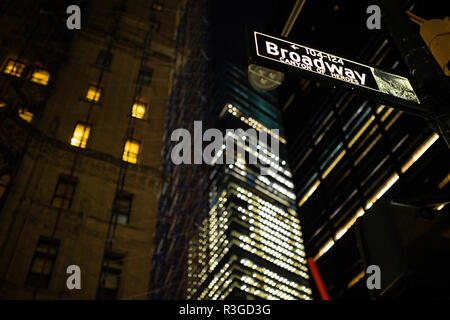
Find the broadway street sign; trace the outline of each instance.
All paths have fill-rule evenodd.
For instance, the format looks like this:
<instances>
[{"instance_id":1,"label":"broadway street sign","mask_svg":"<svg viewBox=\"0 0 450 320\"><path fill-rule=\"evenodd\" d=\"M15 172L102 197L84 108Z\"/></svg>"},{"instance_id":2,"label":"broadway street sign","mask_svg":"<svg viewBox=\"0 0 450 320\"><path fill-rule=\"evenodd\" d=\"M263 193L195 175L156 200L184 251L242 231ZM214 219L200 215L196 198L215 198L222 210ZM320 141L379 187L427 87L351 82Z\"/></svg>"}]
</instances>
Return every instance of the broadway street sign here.
<instances>
[{"instance_id":1,"label":"broadway street sign","mask_svg":"<svg viewBox=\"0 0 450 320\"><path fill-rule=\"evenodd\" d=\"M252 34L252 51L250 57L252 63L271 68L288 72L300 72L305 76L319 77L319 80L327 79L331 81L335 84L343 84L354 88L361 89L367 93L372 93L377 98L382 101L392 102L403 105L413 107L414 111L424 112L428 109L422 107L408 79L405 77L397 75L369 66L334 55L314 49L280 38L254 31ZM414 112L408 108L406 111Z\"/></svg>"}]
</instances>

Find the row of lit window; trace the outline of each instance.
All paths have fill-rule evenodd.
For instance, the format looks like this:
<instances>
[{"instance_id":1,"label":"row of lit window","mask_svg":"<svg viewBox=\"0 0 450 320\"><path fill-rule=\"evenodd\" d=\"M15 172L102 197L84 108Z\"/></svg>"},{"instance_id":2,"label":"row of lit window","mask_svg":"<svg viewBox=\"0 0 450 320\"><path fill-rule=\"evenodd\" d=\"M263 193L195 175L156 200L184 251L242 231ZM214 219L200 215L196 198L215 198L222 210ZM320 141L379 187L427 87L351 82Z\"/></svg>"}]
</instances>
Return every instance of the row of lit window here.
<instances>
[{"instance_id":1,"label":"row of lit window","mask_svg":"<svg viewBox=\"0 0 450 320\"><path fill-rule=\"evenodd\" d=\"M21 61L12 59L8 59L6 63L3 68L3 73L13 76L18 78L22 76L26 68L26 62ZM29 80L35 83L40 84L45 86L48 84L50 76L49 72L38 67L32 69L33 70Z\"/></svg>"},{"instance_id":2,"label":"row of lit window","mask_svg":"<svg viewBox=\"0 0 450 320\"><path fill-rule=\"evenodd\" d=\"M218 251L228 244L228 242L225 238L224 234L227 228L226 222L228 221L228 217L229 213L223 208L225 206L222 204L226 203L227 199L226 197L220 197L217 204L218 209L216 211L216 206L214 206L210 213L210 218L209 222L210 224L209 237L210 259L209 263L210 267L210 270L212 270L216 267L219 262L221 257L227 252L226 248L221 252L221 256L219 256ZM221 214L219 218L217 218L217 214ZM215 231L219 227L219 232Z\"/></svg>"},{"instance_id":3,"label":"row of lit window","mask_svg":"<svg viewBox=\"0 0 450 320\"><path fill-rule=\"evenodd\" d=\"M210 274L215 268L218 264L219 262L229 250L228 246L227 248L226 246L223 251L216 257L216 261L213 263L213 267L209 269ZM203 283L207 279L208 275L207 273L200 273L199 278L200 276L200 281L198 285L199 288Z\"/></svg>"},{"instance_id":4,"label":"row of lit window","mask_svg":"<svg viewBox=\"0 0 450 320\"><path fill-rule=\"evenodd\" d=\"M282 227L287 230L291 230L294 232L300 231L300 227L298 219L293 216L288 214L280 208L262 199L250 192L240 187L234 190L238 191L236 193L233 189L231 192L236 194L236 197L248 203L248 209L253 211L253 207L257 207L255 213L260 214L272 221L278 224ZM301 238L294 234L290 235L296 240L302 242ZM243 209L245 213L245 209L241 208L239 211Z\"/></svg>"},{"instance_id":5,"label":"row of lit window","mask_svg":"<svg viewBox=\"0 0 450 320\"><path fill-rule=\"evenodd\" d=\"M73 146L81 148L86 148L88 138L90 133L91 128L92 127L82 122L77 122L70 143ZM133 164L137 164L141 147L141 141L134 139L128 139L125 143L122 158L123 161Z\"/></svg>"},{"instance_id":6,"label":"row of lit window","mask_svg":"<svg viewBox=\"0 0 450 320\"><path fill-rule=\"evenodd\" d=\"M264 239L269 240L276 243L277 244L285 247L290 245L290 246L295 247L297 248L293 251L303 257L305 256L303 243L298 242L290 240L292 239L287 239L287 241L280 241L284 239L277 237L275 237L269 233L257 227L251 226L248 231L254 232L263 237Z\"/></svg>"},{"instance_id":7,"label":"row of lit window","mask_svg":"<svg viewBox=\"0 0 450 320\"><path fill-rule=\"evenodd\" d=\"M216 234L215 230L222 222L221 230L224 227L223 222L225 221L216 218L217 213L216 210L212 210L210 218L211 218L210 223L212 222L211 228L212 234L214 237L214 245L218 239L216 238L217 236L217 232ZM225 198L223 194L221 198L220 196L218 203L213 207L219 208L219 212L223 210L223 204L226 200L226 196ZM213 258L212 266L213 268L217 265L220 260L221 257L218 256L217 253L214 253ZM214 246L212 249L215 251L219 249ZM221 256L223 256L223 254L228 250L223 250ZM273 211L272 211L274 215L277 214ZM206 277L206 273L204 276ZM252 196L252 194L249 195Z\"/></svg>"},{"instance_id":8,"label":"row of lit window","mask_svg":"<svg viewBox=\"0 0 450 320\"><path fill-rule=\"evenodd\" d=\"M274 183L271 183L269 179L265 175L268 175L286 185L290 190L294 190L294 184L290 180L283 177L274 171L270 168L265 168L267 169L264 176L259 174L258 174L257 178L265 183L265 184L276 188ZM241 158L238 153L238 157L234 165L229 166L231 170L235 166L241 170L240 174L246 177L247 173L246 172L247 168L245 165L245 160ZM287 190L280 186L276 185L278 187L283 189L279 191L286 195L289 193L289 197L295 199L295 194ZM284 160L282 164L285 164Z\"/></svg>"},{"instance_id":9,"label":"row of lit window","mask_svg":"<svg viewBox=\"0 0 450 320\"><path fill-rule=\"evenodd\" d=\"M211 231L211 244L210 249L211 247L212 253L211 268L214 268L217 263L217 255L215 251L219 249L219 244L224 241L224 237L220 237L223 235L223 230L227 229L222 223L226 223L227 219L222 216L217 223L215 216L217 213L215 211L212 215L213 220L215 220L211 222L213 223ZM276 238L269 235L271 237L277 242L281 242L278 244L281 246L272 245L273 247L286 253L287 255L296 257L296 259L303 259L293 254L294 253L281 247L288 245L280 241L278 237ZM219 200L219 208L222 204L221 202L227 199L220 197ZM218 222L221 231L218 233L215 232ZM266 215L267 218L274 219L270 216ZM218 245L217 242L220 242Z\"/></svg>"},{"instance_id":10,"label":"row of lit window","mask_svg":"<svg viewBox=\"0 0 450 320\"><path fill-rule=\"evenodd\" d=\"M359 208L356 214L340 229L336 233L334 239L329 239L322 247L313 259L317 260L324 254L334 245L335 241L339 240L351 227L355 223L357 219L365 214L365 211L370 209L376 201L380 199L400 178L398 174L394 173L377 191L366 203L364 208ZM427 139L412 155L406 163L402 167L400 172L404 173L432 146L438 139L439 135L435 133Z\"/></svg>"},{"instance_id":11,"label":"row of lit window","mask_svg":"<svg viewBox=\"0 0 450 320\"><path fill-rule=\"evenodd\" d=\"M301 250L295 247L284 242L276 241L278 239L274 239L267 234L265 233L252 233L251 232L250 237L255 239L258 241L263 243L263 244L271 246L273 248L277 248L281 246L287 251L289 256L292 258L294 254L294 252L298 253L300 256L305 257L305 253Z\"/></svg>"},{"instance_id":12,"label":"row of lit window","mask_svg":"<svg viewBox=\"0 0 450 320\"><path fill-rule=\"evenodd\" d=\"M147 116L148 110L148 103L145 99L141 98L136 98L132 106L131 115L131 116L138 119L142 119L145 120ZM96 85L92 84L91 83L88 87L86 95L86 99L90 102L95 103L99 103L102 95L102 88Z\"/></svg>"},{"instance_id":13,"label":"row of lit window","mask_svg":"<svg viewBox=\"0 0 450 320\"><path fill-rule=\"evenodd\" d=\"M278 135L251 117L248 117L244 114L238 109L232 105L227 103L226 108L227 108L229 113L230 113L239 119L253 128L257 130L262 130L273 136L283 143L285 144L286 140L282 137Z\"/></svg>"},{"instance_id":14,"label":"row of lit window","mask_svg":"<svg viewBox=\"0 0 450 320\"><path fill-rule=\"evenodd\" d=\"M253 272L252 277L246 276L242 276L241 281L254 287L260 290L264 289L271 293L279 296L283 299L288 300L294 300L297 298L308 300L309 297L285 285L275 281L266 276L259 273ZM262 285L253 279L256 279L266 284ZM275 290L271 290L268 288L276 288Z\"/></svg>"},{"instance_id":15,"label":"row of lit window","mask_svg":"<svg viewBox=\"0 0 450 320\"><path fill-rule=\"evenodd\" d=\"M294 185L290 179L287 179L280 175L276 172L272 170L270 169L272 168L268 168L268 170L266 170L266 175L268 175L272 177L276 180L282 183L292 190L294 189ZM288 176L291 177L292 177L292 175L290 171L288 170L286 170Z\"/></svg>"},{"instance_id":16,"label":"row of lit window","mask_svg":"<svg viewBox=\"0 0 450 320\"><path fill-rule=\"evenodd\" d=\"M275 183L271 183L269 179L264 176L257 174L256 184L262 188L266 191L270 192L269 195L276 200L286 205L289 205L289 202L285 201L287 200L279 197L282 195L289 198L295 201L295 194L286 190L286 189ZM247 175L247 168L241 169L241 166L229 165L229 169L234 170L230 173L233 175L238 174L236 177L244 181L246 181L245 179L241 179L240 176L245 178ZM252 175L255 175L254 171Z\"/></svg>"},{"instance_id":17,"label":"row of lit window","mask_svg":"<svg viewBox=\"0 0 450 320\"><path fill-rule=\"evenodd\" d=\"M256 152L253 151L239 141L237 141L237 143L238 147L243 148L243 149L259 159L264 165L270 164L270 167L265 167L264 170L269 174L273 176L276 175L276 174L272 168L276 168L283 169L274 162L267 158L262 156ZM247 173L243 170L241 168L240 174L244 176L246 176ZM233 168L235 164L228 165L231 170ZM223 145L223 149L227 148L225 147L227 146ZM219 154L216 156L218 157L221 155ZM287 170L284 171L288 172Z\"/></svg>"},{"instance_id":18,"label":"row of lit window","mask_svg":"<svg viewBox=\"0 0 450 320\"><path fill-rule=\"evenodd\" d=\"M213 279L204 290L200 296L200 299L202 299L207 295L211 298L218 290L223 284L231 274L231 273L227 271L230 266L230 263L226 263L219 272L215 275Z\"/></svg>"},{"instance_id":19,"label":"row of lit window","mask_svg":"<svg viewBox=\"0 0 450 320\"><path fill-rule=\"evenodd\" d=\"M306 273L307 271L306 267L302 264L297 262L298 261L304 262L304 259L298 256L295 256L295 261L282 252L280 248L273 249L261 243L257 243L252 239L246 236L240 235L239 234L240 246L246 250L250 247L252 248L251 252L253 253L258 251L257 248L263 251L267 254L271 256L277 258L273 261L277 264L283 265L286 269L293 272L296 268L303 269ZM269 257L264 258L269 260Z\"/></svg>"},{"instance_id":20,"label":"row of lit window","mask_svg":"<svg viewBox=\"0 0 450 320\"><path fill-rule=\"evenodd\" d=\"M252 226L251 228L250 226L250 231L254 232L266 239L266 243L270 240L276 244L281 244L282 242L277 238L269 234L264 231ZM298 260L304 263L304 259L299 256L304 256L304 254L303 250L299 248L300 249L294 251L298 254L294 254L293 256L297 262ZM279 252L279 255L281 251L288 252L290 252L282 248L278 247L275 246L275 251L277 251L277 257ZM269 248L264 244L259 244L258 247L265 248L267 248L267 250L273 251L273 249ZM303 268L303 266L298 264L294 261L294 265ZM283 256L283 259L286 261L290 260L290 259Z\"/></svg>"},{"instance_id":21,"label":"row of lit window","mask_svg":"<svg viewBox=\"0 0 450 320\"><path fill-rule=\"evenodd\" d=\"M281 276L275 272L266 268L260 266L255 264L255 263L248 259L242 259L241 258L240 263L246 267L250 268L257 271L266 276L270 277L276 281L292 287L293 288L304 292L309 295L313 294L312 293L311 289L305 286L297 284L296 282L288 280L287 278Z\"/></svg>"},{"instance_id":22,"label":"row of lit window","mask_svg":"<svg viewBox=\"0 0 450 320\"><path fill-rule=\"evenodd\" d=\"M245 276L241 276L241 281L246 284L242 285L241 286L241 290L251 293L257 290L262 291L260 290L264 290L282 299L287 300L295 300L295 299L292 295L274 287L277 284L274 282L270 285L265 284L263 285L259 282L255 280L251 277ZM266 282L270 284L270 281Z\"/></svg>"},{"instance_id":23,"label":"row of lit window","mask_svg":"<svg viewBox=\"0 0 450 320\"><path fill-rule=\"evenodd\" d=\"M311 290L305 286L301 286L296 283L278 275L274 272L253 264L250 260L242 259L241 264L247 267L251 267L253 271L253 277L257 278L264 283L264 285L247 276L241 276L241 280L245 283L254 287L254 290L246 290L246 286L241 286L241 290L243 290L259 296L264 299L276 299L276 297L283 299L295 299L294 296L307 300L310 300ZM231 262L237 259L234 255L230 260L214 277L210 284L203 291L199 298L203 299L208 295L209 298L214 300L219 298L224 299L232 290L235 286L230 287L231 290L227 289L235 276L235 265L229 270ZM191 298L195 290L188 290L188 299ZM298 291L298 289L306 293L304 294Z\"/></svg>"},{"instance_id":24,"label":"row of lit window","mask_svg":"<svg viewBox=\"0 0 450 320\"><path fill-rule=\"evenodd\" d=\"M283 228L279 228L275 225L266 219L258 217L258 214L254 217L251 211L254 209L249 207L250 212L242 207L239 207L236 209L246 215L242 215L242 220L247 221L251 224L256 226L260 226L264 230L272 234L276 238L285 239L285 241L296 242L300 244L304 241L301 238L292 232L287 231ZM255 223L255 217L259 221Z\"/></svg>"},{"instance_id":25,"label":"row of lit window","mask_svg":"<svg viewBox=\"0 0 450 320\"><path fill-rule=\"evenodd\" d=\"M294 229L289 227L281 221L267 214L261 210L255 208L251 205L249 205L247 210L241 207L238 207L237 210L247 215L249 219L250 223L252 223L252 219L256 220L272 230L277 233L280 233L288 238L292 238L294 242L295 241L301 243L304 241L299 237L303 234L298 229ZM247 221L247 218L243 219Z\"/></svg>"},{"instance_id":26,"label":"row of lit window","mask_svg":"<svg viewBox=\"0 0 450 320\"><path fill-rule=\"evenodd\" d=\"M217 233L216 230L221 224L221 228L223 227L223 223L225 223L228 219L228 215L229 213L225 210L224 205L225 202L226 204L227 198L225 197L220 197L218 202L211 208L209 215L209 242L211 247L217 240L216 237ZM218 214L220 214L220 218L217 218Z\"/></svg>"},{"instance_id":27,"label":"row of lit window","mask_svg":"<svg viewBox=\"0 0 450 320\"><path fill-rule=\"evenodd\" d=\"M277 246L286 247L290 246L298 248L294 251L302 256L304 256L302 241L296 241L277 233L273 231L269 228L264 225L255 222L253 218L248 221L248 222L254 225L249 227L249 231L256 233L261 236L266 240L274 242ZM246 216L241 216L241 219L245 222L248 220ZM262 227L258 227L259 224ZM242 208L239 209L242 210Z\"/></svg>"},{"instance_id":28,"label":"row of lit window","mask_svg":"<svg viewBox=\"0 0 450 320\"><path fill-rule=\"evenodd\" d=\"M294 193L289 191L285 188L281 186L274 182L271 183L269 179L264 176L260 175L258 175L257 179L258 179L264 183L265 185L264 187L268 186L271 187L277 191L285 196L286 196L295 201L296 197ZM238 166L241 170L242 171L236 170L235 171L243 176L247 175L245 167ZM275 174L270 169L271 176L275 176ZM234 165L229 165L229 169L233 169ZM287 180L284 179L286 184Z\"/></svg>"},{"instance_id":29,"label":"row of lit window","mask_svg":"<svg viewBox=\"0 0 450 320\"><path fill-rule=\"evenodd\" d=\"M372 115L361 128L348 143L348 148L351 148L355 143L367 129L370 125L375 119L375 115ZM321 179L317 179L298 202L298 206L301 207L310 197L317 189L321 183ZM342 150L330 165L324 171L321 176L322 180L326 178L329 174L346 154L346 150ZM378 134L372 142L364 151L355 161L355 166L362 160L381 138L381 134ZM385 130L388 130L392 125L399 117L402 113L400 110L393 119L385 126ZM378 125L375 125L371 130L364 140L364 141L359 144L363 145L370 136L378 129ZM384 122L394 109L389 108L381 118L381 122ZM376 111L378 115L385 107L384 105L380 105Z\"/></svg>"},{"instance_id":30,"label":"row of lit window","mask_svg":"<svg viewBox=\"0 0 450 320\"><path fill-rule=\"evenodd\" d=\"M251 192L242 187L238 186L235 184L231 184L231 186L235 188L236 191L250 198L254 196L256 201L262 205L282 216L286 218L291 220L294 223L299 225L300 221L293 213L289 214L285 211L279 207L274 205L273 204L258 197Z\"/></svg>"},{"instance_id":31,"label":"row of lit window","mask_svg":"<svg viewBox=\"0 0 450 320\"><path fill-rule=\"evenodd\" d=\"M212 249L210 256L209 265L210 263L210 271L214 270L214 269L220 261L221 258L227 253L229 249L227 246L229 242L229 241L224 238L226 237L223 237Z\"/></svg>"},{"instance_id":32,"label":"row of lit window","mask_svg":"<svg viewBox=\"0 0 450 320\"><path fill-rule=\"evenodd\" d=\"M303 244L302 246L303 241L302 239L290 233L288 233L285 235L281 233L277 230L273 228L269 227L269 224L265 223L264 219L262 219L257 216L256 217L257 222L255 221L255 217L251 212L247 214L247 210L243 209L242 207L238 207L237 210L242 213L247 215L242 215L240 219L253 225L249 227L250 231L256 230L256 232L260 234L269 239L281 244L282 243L290 244L300 249L303 249Z\"/></svg>"},{"instance_id":33,"label":"row of lit window","mask_svg":"<svg viewBox=\"0 0 450 320\"><path fill-rule=\"evenodd\" d=\"M275 169L275 171L279 171L289 177L293 177L290 171L280 166L278 160L276 160L278 157L274 155L271 155L274 157L264 156L262 155L258 152L249 147L244 143L242 143L237 135L233 133L229 132L226 138L227 140L229 135L230 136L235 139L236 143L236 144L241 150L245 150L247 152L252 156L260 160L262 164L271 166L269 167L271 168L266 168L266 171L270 171L271 169ZM275 161L272 160L272 158L275 159Z\"/></svg>"},{"instance_id":34,"label":"row of lit window","mask_svg":"<svg viewBox=\"0 0 450 320\"><path fill-rule=\"evenodd\" d=\"M91 129L91 126L83 122L80 121L76 123L72 137L69 143L73 146L81 148L86 148ZM137 163L141 147L141 142L135 139L128 139L125 144L123 153L122 160L133 164ZM144 117L146 108L147 108L145 104L141 102L136 102L133 106L132 116L139 118ZM21 108L18 112L19 116L24 120L28 122L31 122L33 118L33 114L25 109ZM88 92L87 98L93 94Z\"/></svg>"},{"instance_id":35,"label":"row of lit window","mask_svg":"<svg viewBox=\"0 0 450 320\"><path fill-rule=\"evenodd\" d=\"M302 254L300 256L295 254L296 251L287 249L283 246L282 245L283 243L278 242L278 243L273 239L270 240L265 238L261 236L262 234L251 233L250 235L250 239L255 240L259 242L259 245L261 245L269 250L276 251L276 256L279 257L279 255L283 255L288 258L288 263L292 259L296 260L294 261L299 261L305 265L306 261L303 257L306 255ZM254 243L254 241L251 242Z\"/></svg>"},{"instance_id":36,"label":"row of lit window","mask_svg":"<svg viewBox=\"0 0 450 320\"><path fill-rule=\"evenodd\" d=\"M206 295L208 295L210 299L214 300L218 299L222 294L223 296L223 292L227 290L227 288L230 284L235 276L235 275L230 272L227 272L220 276L220 280L212 289L212 290L205 289L200 296L200 299L204 299Z\"/></svg>"},{"instance_id":37,"label":"row of lit window","mask_svg":"<svg viewBox=\"0 0 450 320\"><path fill-rule=\"evenodd\" d=\"M236 197L248 203L248 209L251 210L255 207L258 214L261 213L263 216L268 218L272 222L277 224L288 231L297 232L295 231L300 230L300 225L288 219L283 217L279 217L279 215L274 211L270 209L266 206L262 204L257 200L259 200L257 196L255 196L256 200L249 198L241 193L236 193Z\"/></svg>"},{"instance_id":38,"label":"row of lit window","mask_svg":"<svg viewBox=\"0 0 450 320\"><path fill-rule=\"evenodd\" d=\"M308 276L306 272L308 272L307 268L303 265L296 263L287 263L288 258L287 260L284 256L279 258L275 255L274 255L262 245L252 245L250 240L245 243L236 239L232 241L243 249L253 254L255 254L266 260L283 268L289 271L299 275L306 278ZM235 236L240 236L236 232Z\"/></svg>"},{"instance_id":39,"label":"row of lit window","mask_svg":"<svg viewBox=\"0 0 450 320\"><path fill-rule=\"evenodd\" d=\"M204 299L206 295L207 295L214 300L220 297L222 300L226 295L222 294L226 289L228 293L233 290L227 290L227 287L232 283L232 279L237 277L234 273L235 267L233 266L230 271L226 272L226 271L230 266L228 262L214 278L208 287L204 290L200 296L200 299ZM263 285L258 283L251 278L247 276L242 276L241 279L242 281L259 289L256 294L263 298L268 298L275 299L275 297L269 295L272 293L282 299L295 299L294 297L279 289L275 289L276 283L271 287L267 285ZM254 290L252 291L246 290L246 286L241 286L240 289L254 294ZM231 289L235 287L232 285Z\"/></svg>"}]
</instances>

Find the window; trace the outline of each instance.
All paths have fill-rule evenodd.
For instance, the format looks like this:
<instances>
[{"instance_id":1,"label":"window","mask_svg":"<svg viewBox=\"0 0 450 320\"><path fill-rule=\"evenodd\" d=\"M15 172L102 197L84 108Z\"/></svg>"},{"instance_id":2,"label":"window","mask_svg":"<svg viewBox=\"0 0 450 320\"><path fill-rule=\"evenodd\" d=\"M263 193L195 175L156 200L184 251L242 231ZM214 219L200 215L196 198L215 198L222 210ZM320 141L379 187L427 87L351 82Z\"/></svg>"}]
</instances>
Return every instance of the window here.
<instances>
[{"instance_id":1,"label":"window","mask_svg":"<svg viewBox=\"0 0 450 320\"><path fill-rule=\"evenodd\" d=\"M9 185L11 179L11 175L7 173L5 174L3 174L0 178L0 199L1 199L6 190Z\"/></svg>"},{"instance_id":2,"label":"window","mask_svg":"<svg viewBox=\"0 0 450 320\"><path fill-rule=\"evenodd\" d=\"M160 22L157 21L153 21L149 24L151 24L151 30L155 32L158 32L160 28Z\"/></svg>"},{"instance_id":3,"label":"window","mask_svg":"<svg viewBox=\"0 0 450 320\"><path fill-rule=\"evenodd\" d=\"M17 77L21 77L22 74L25 69L26 65L26 64L22 62L17 60L9 59L4 67L3 71L6 75L7 74Z\"/></svg>"},{"instance_id":4,"label":"window","mask_svg":"<svg viewBox=\"0 0 450 320\"><path fill-rule=\"evenodd\" d=\"M162 3L158 2L154 2L152 6L152 11L156 11L159 12L163 11L163 7L164 8Z\"/></svg>"},{"instance_id":5,"label":"window","mask_svg":"<svg viewBox=\"0 0 450 320\"><path fill-rule=\"evenodd\" d=\"M78 183L78 179L75 177L70 177L69 175L61 174L58 179L58 181L51 201L52 205L59 208L60 206L67 211L71 206L76 187Z\"/></svg>"},{"instance_id":6,"label":"window","mask_svg":"<svg viewBox=\"0 0 450 320\"><path fill-rule=\"evenodd\" d=\"M140 150L140 142L134 139L130 139L126 141L126 142L123 155L123 161L135 164L137 163Z\"/></svg>"},{"instance_id":7,"label":"window","mask_svg":"<svg viewBox=\"0 0 450 320\"><path fill-rule=\"evenodd\" d=\"M132 206L133 195L130 193L123 192L117 196L116 201L116 206L117 222L123 225L124 225L128 224Z\"/></svg>"},{"instance_id":8,"label":"window","mask_svg":"<svg viewBox=\"0 0 450 320\"><path fill-rule=\"evenodd\" d=\"M100 99L101 95L102 89L96 86L91 84L92 85L89 85L86 96L87 100L88 100L91 102L93 102L98 103Z\"/></svg>"},{"instance_id":9,"label":"window","mask_svg":"<svg viewBox=\"0 0 450 320\"><path fill-rule=\"evenodd\" d=\"M45 70L39 69L35 69L33 72L33 73L30 80L35 83L40 84L45 86L48 84L50 76L49 72L48 72Z\"/></svg>"},{"instance_id":10,"label":"window","mask_svg":"<svg viewBox=\"0 0 450 320\"><path fill-rule=\"evenodd\" d=\"M153 70L149 69L141 69L139 72L138 78L138 82L142 84L143 85L150 85L151 83L152 78Z\"/></svg>"},{"instance_id":11,"label":"window","mask_svg":"<svg viewBox=\"0 0 450 320\"><path fill-rule=\"evenodd\" d=\"M90 131L90 126L82 122L77 122L73 133L73 137L71 139L71 145L76 147L85 148L86 148L86 146Z\"/></svg>"},{"instance_id":12,"label":"window","mask_svg":"<svg viewBox=\"0 0 450 320\"><path fill-rule=\"evenodd\" d=\"M105 260L102 269L101 279L99 288L98 293L98 298L109 300L117 298L118 288L119 288L120 276L122 271L124 255L119 253L110 251L105 254Z\"/></svg>"},{"instance_id":13,"label":"window","mask_svg":"<svg viewBox=\"0 0 450 320\"><path fill-rule=\"evenodd\" d=\"M97 58L96 65L101 68L108 69L110 68L112 59L112 53L105 51L101 50L103 51L100 51Z\"/></svg>"},{"instance_id":14,"label":"window","mask_svg":"<svg viewBox=\"0 0 450 320\"><path fill-rule=\"evenodd\" d=\"M137 99L134 103L133 105L132 112L132 116L139 119L145 119L147 114L148 104L141 99Z\"/></svg>"},{"instance_id":15,"label":"window","mask_svg":"<svg viewBox=\"0 0 450 320\"><path fill-rule=\"evenodd\" d=\"M26 282L27 285L35 286L36 287L47 288L50 281L51 276L56 259L60 243L59 239L53 239L53 241L49 238L41 236L38 241L37 247L33 256Z\"/></svg>"},{"instance_id":16,"label":"window","mask_svg":"<svg viewBox=\"0 0 450 320\"><path fill-rule=\"evenodd\" d=\"M34 115L25 108L19 108L18 113L19 117L21 118L29 123L32 121Z\"/></svg>"}]
</instances>

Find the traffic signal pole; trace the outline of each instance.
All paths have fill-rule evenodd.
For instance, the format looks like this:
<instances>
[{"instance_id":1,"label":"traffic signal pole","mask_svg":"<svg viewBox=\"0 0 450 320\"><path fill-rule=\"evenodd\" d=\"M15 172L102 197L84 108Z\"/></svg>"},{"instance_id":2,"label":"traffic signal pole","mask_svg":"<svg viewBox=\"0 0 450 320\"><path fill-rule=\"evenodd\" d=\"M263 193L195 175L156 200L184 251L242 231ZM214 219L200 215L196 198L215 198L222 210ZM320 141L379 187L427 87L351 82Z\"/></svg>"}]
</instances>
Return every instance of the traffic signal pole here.
<instances>
[{"instance_id":1,"label":"traffic signal pole","mask_svg":"<svg viewBox=\"0 0 450 320\"><path fill-rule=\"evenodd\" d=\"M402 57L408 68L417 93L422 102L430 111L430 119L437 132L443 138L450 150L450 86L449 82L430 51L405 12L401 7L398 0L377 0L381 10L383 23L388 29L400 52Z\"/></svg>"}]
</instances>

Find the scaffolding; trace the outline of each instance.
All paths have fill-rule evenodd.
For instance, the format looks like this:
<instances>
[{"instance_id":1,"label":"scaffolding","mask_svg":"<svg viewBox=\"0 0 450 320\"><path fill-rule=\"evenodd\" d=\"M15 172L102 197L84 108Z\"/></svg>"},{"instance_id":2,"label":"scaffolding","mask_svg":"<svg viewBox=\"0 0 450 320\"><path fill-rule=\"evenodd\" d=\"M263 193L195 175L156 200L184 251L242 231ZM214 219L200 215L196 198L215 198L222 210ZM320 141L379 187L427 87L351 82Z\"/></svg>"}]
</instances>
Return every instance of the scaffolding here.
<instances>
[{"instance_id":1,"label":"scaffolding","mask_svg":"<svg viewBox=\"0 0 450 320\"><path fill-rule=\"evenodd\" d=\"M210 113L212 112L209 87L213 81L213 75L211 61L211 27L208 20L210 9L208 0L185 0L179 8L178 15L179 21L176 40L176 52L174 62L173 84L168 106L167 118L165 128L165 145L162 152L163 173L172 178L163 183L158 207L157 222L154 244L155 249L152 260L149 291L149 299L181 299L185 297L187 283L186 270L186 263L190 239L198 233L198 228L208 209L208 180L210 168L206 165L175 165L171 159L172 148L175 144L170 141L171 134L175 129L182 128L187 129L193 136L193 129L194 121L203 121L203 127L207 126Z\"/></svg>"}]
</instances>

